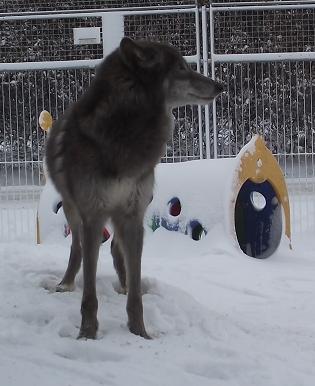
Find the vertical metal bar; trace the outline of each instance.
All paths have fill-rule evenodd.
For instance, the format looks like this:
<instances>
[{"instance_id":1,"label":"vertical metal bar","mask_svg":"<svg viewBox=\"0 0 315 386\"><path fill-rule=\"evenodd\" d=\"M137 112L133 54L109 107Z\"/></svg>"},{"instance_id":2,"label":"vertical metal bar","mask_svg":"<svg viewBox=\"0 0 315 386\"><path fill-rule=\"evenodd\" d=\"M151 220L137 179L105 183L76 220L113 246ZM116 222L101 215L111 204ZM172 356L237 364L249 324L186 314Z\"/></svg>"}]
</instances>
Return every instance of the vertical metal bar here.
<instances>
[{"instance_id":1,"label":"vertical metal bar","mask_svg":"<svg viewBox=\"0 0 315 386\"><path fill-rule=\"evenodd\" d=\"M79 100L78 99L78 85L77 81L78 83L77 74L77 69L74 69L74 74L75 90L75 101Z\"/></svg>"},{"instance_id":2,"label":"vertical metal bar","mask_svg":"<svg viewBox=\"0 0 315 386\"><path fill-rule=\"evenodd\" d=\"M189 154L188 141L188 137L189 133L187 131L187 106L184 106L185 116L184 126L185 130L185 153L187 154L185 154L188 159Z\"/></svg>"},{"instance_id":3,"label":"vertical metal bar","mask_svg":"<svg viewBox=\"0 0 315 386\"><path fill-rule=\"evenodd\" d=\"M275 72L275 88L276 96L275 101L276 119L276 139L277 145L278 163L280 160L280 156L281 158L280 151L279 130L279 117L278 110L279 112L278 103L278 97L279 99L278 93L278 89L279 85L278 80L278 65L276 61L274 64L275 65L275 69L274 74ZM270 67L269 70L269 76L271 76L270 71Z\"/></svg>"},{"instance_id":4,"label":"vertical metal bar","mask_svg":"<svg viewBox=\"0 0 315 386\"><path fill-rule=\"evenodd\" d=\"M102 15L102 28L103 50L103 57L107 56L110 53L116 48L118 47L121 39L124 35L124 15L118 12L107 12Z\"/></svg>"},{"instance_id":5,"label":"vertical metal bar","mask_svg":"<svg viewBox=\"0 0 315 386\"><path fill-rule=\"evenodd\" d=\"M175 130L173 130L172 135L172 161L174 164L175 160L175 153L174 142L174 138L176 131L179 127L178 120L177 118L177 129L175 125ZM179 108L176 108L177 112L176 116L178 117L179 113ZM179 152L180 150L180 139L179 137L179 142L178 147L179 145ZM176 123L175 124L176 126Z\"/></svg>"},{"instance_id":6,"label":"vertical metal bar","mask_svg":"<svg viewBox=\"0 0 315 386\"><path fill-rule=\"evenodd\" d=\"M179 147L179 152L178 157L180 162L181 162L182 148L182 138L181 140L182 136L181 135L182 131L180 116L181 109L179 108L177 109L178 113L179 122L178 129Z\"/></svg>"},{"instance_id":7,"label":"vertical metal bar","mask_svg":"<svg viewBox=\"0 0 315 386\"><path fill-rule=\"evenodd\" d=\"M244 117L244 99L243 80L243 64L239 64L241 65L241 74L240 78L241 84L241 122L242 138L242 142L240 147L244 146L245 142L245 136ZM238 153L239 149L240 148L236 148L236 153Z\"/></svg>"},{"instance_id":8,"label":"vertical metal bar","mask_svg":"<svg viewBox=\"0 0 315 386\"><path fill-rule=\"evenodd\" d=\"M314 151L315 153L314 142L315 141L314 134L315 128L313 125L314 121L315 113L313 106L313 86L312 79L313 73L312 68L314 64L314 62L310 61L310 122L311 140L312 158L311 156L312 168L312 181L313 179L312 187L312 191L314 194L315 190L315 168L314 155L315 157Z\"/></svg>"},{"instance_id":9,"label":"vertical metal bar","mask_svg":"<svg viewBox=\"0 0 315 386\"><path fill-rule=\"evenodd\" d=\"M40 160L39 147L39 130L38 119L39 115L38 98L38 89L37 84L38 80L37 76L37 72L35 72L35 78L34 76L35 84L35 120L34 125L36 129L36 139L37 145L36 143L37 157L36 163L37 165L37 171L36 169L37 174L39 174L39 170L40 164L39 165ZM40 181L37 181L37 185L39 182Z\"/></svg>"},{"instance_id":10,"label":"vertical metal bar","mask_svg":"<svg viewBox=\"0 0 315 386\"><path fill-rule=\"evenodd\" d=\"M5 186L8 186L8 179L7 160L7 149L6 126L6 119L4 95L5 95L4 89L4 83L3 78L5 75L0 78L2 79L1 84L3 98L2 99L2 104L3 120L4 136L3 140L4 144L4 162L5 180Z\"/></svg>"},{"instance_id":11,"label":"vertical metal bar","mask_svg":"<svg viewBox=\"0 0 315 386\"><path fill-rule=\"evenodd\" d=\"M298 170L299 192L299 211L300 217L299 215L300 223L300 231L304 230L303 228L305 225L303 220L302 222L304 205L304 200L302 197L303 192L301 170L301 162L300 141L300 120L299 111L300 113L299 104L300 95L299 85L300 87L298 80L298 62L294 62L295 66L295 74L296 80L295 78L296 98L296 107L297 133L296 137L297 147Z\"/></svg>"},{"instance_id":12,"label":"vertical metal bar","mask_svg":"<svg viewBox=\"0 0 315 386\"><path fill-rule=\"evenodd\" d=\"M301 62L302 66L302 71L303 75L302 77L303 97L303 116L304 138L304 152L305 174L305 190L308 190L309 183L308 170L308 151L307 147L308 143L307 141L308 133L308 127L306 119L306 93L307 79L305 76L305 61ZM307 207L307 213L310 213L311 208L310 205L310 200L308 194L306 199ZM310 229L311 227L311 223L310 219L310 215L306 216L307 220L307 228Z\"/></svg>"},{"instance_id":13,"label":"vertical metal bar","mask_svg":"<svg viewBox=\"0 0 315 386\"><path fill-rule=\"evenodd\" d=\"M315 175L314 154L314 134L315 128L313 124L314 122L315 112L313 106L313 89L312 74L314 74L313 70L312 72L312 67L315 63L311 61L309 62L310 72L310 124L311 140L312 158L311 156L312 170L312 186L311 190L313 194L313 214L315 211L315 195L314 197L315 189ZM313 218L312 227L314 230L315 226L315 218Z\"/></svg>"},{"instance_id":14,"label":"vertical metal bar","mask_svg":"<svg viewBox=\"0 0 315 386\"><path fill-rule=\"evenodd\" d=\"M16 122L16 131L17 151L17 155L18 175L18 184L20 187L21 183L21 175L20 166L21 168L20 159L20 144L19 125L19 119L18 102L18 98L17 79L17 75L16 72L14 77L15 95L15 112L16 118L15 116ZM20 189L19 194L21 194L21 190Z\"/></svg>"},{"instance_id":15,"label":"vertical metal bar","mask_svg":"<svg viewBox=\"0 0 315 386\"><path fill-rule=\"evenodd\" d=\"M215 61L213 56L215 52L214 37L214 12L211 4L209 5L210 27L210 47L211 69L211 78L215 80ZM217 137L217 131L216 108L216 104L215 99L212 103L212 111L213 133L214 158L218 158ZM207 104L206 109L206 118L209 117L209 108ZM204 51L208 51L207 45L207 41L205 41L206 46L203 46ZM205 74L208 77L208 61L206 67L207 70ZM207 154L207 158L210 158L210 154ZM204 9L204 18L205 16L206 9ZM201 7L204 8L206 7ZM209 127L208 130L209 132Z\"/></svg>"},{"instance_id":16,"label":"vertical metal bar","mask_svg":"<svg viewBox=\"0 0 315 386\"><path fill-rule=\"evenodd\" d=\"M55 119L58 119L59 117L58 100L58 92L57 75L57 70L54 70L54 81L55 85L54 89L55 97L55 103L56 115Z\"/></svg>"},{"instance_id":17,"label":"vertical metal bar","mask_svg":"<svg viewBox=\"0 0 315 386\"><path fill-rule=\"evenodd\" d=\"M271 92L271 73L270 68L271 64L272 63L268 62L268 87L268 99L269 111L269 115L270 139L270 143L271 145L273 141L272 139L274 134L273 131L272 111ZM277 160L279 161L279 159L277 156ZM274 153L274 149L272 149L273 151Z\"/></svg>"},{"instance_id":18,"label":"vertical metal bar","mask_svg":"<svg viewBox=\"0 0 315 386\"><path fill-rule=\"evenodd\" d=\"M238 134L239 124L237 114L237 83L238 77L236 76L236 72L235 70L236 64L233 64L234 76L234 121L235 139L235 146L234 151L232 147L232 154L229 155L236 155L236 153L238 146Z\"/></svg>"},{"instance_id":19,"label":"vertical metal bar","mask_svg":"<svg viewBox=\"0 0 315 386\"><path fill-rule=\"evenodd\" d=\"M65 107L67 108L71 103L75 102L74 101L71 91L71 72L74 70L68 70L67 75L68 73L68 106Z\"/></svg>"},{"instance_id":20,"label":"vertical metal bar","mask_svg":"<svg viewBox=\"0 0 315 386\"><path fill-rule=\"evenodd\" d=\"M289 102L289 107L290 127L290 138L291 144L290 142L291 147L291 151L290 149L291 155L291 168L292 176L294 173L294 152L293 133L293 129L292 120L293 120L292 107L292 66L290 62L289 64L289 89L290 89L289 93L290 97Z\"/></svg>"},{"instance_id":21,"label":"vertical metal bar","mask_svg":"<svg viewBox=\"0 0 315 386\"><path fill-rule=\"evenodd\" d=\"M31 169L32 185L34 185L34 161L33 142L33 137L32 118L32 112L31 93L31 84L30 73L29 71L27 72L28 76L28 102L29 120L30 140L31 164Z\"/></svg>"},{"instance_id":22,"label":"vertical metal bar","mask_svg":"<svg viewBox=\"0 0 315 386\"><path fill-rule=\"evenodd\" d=\"M49 97L48 101L49 111L53 119L54 121L55 119L55 115L52 108L52 100L51 95L52 95L51 78L50 71L48 71L47 74L48 89ZM44 138L44 139L46 145L47 138L47 134L45 131Z\"/></svg>"},{"instance_id":23,"label":"vertical metal bar","mask_svg":"<svg viewBox=\"0 0 315 386\"><path fill-rule=\"evenodd\" d=\"M220 103L220 115L221 125L223 129L224 115L224 97L226 102L227 98L229 97L225 94L224 94L219 97ZM219 62L220 76L221 81L223 78L223 72L224 74L223 68L223 64ZM217 134L216 143L218 142L218 136ZM225 77L224 79L226 79Z\"/></svg>"},{"instance_id":24,"label":"vertical metal bar","mask_svg":"<svg viewBox=\"0 0 315 386\"><path fill-rule=\"evenodd\" d=\"M286 133L286 129L285 110L285 96L284 87L285 87L283 62L281 62L281 70L282 90L282 117L283 133L283 137L284 157L284 170L286 177L287 175L287 152Z\"/></svg>"},{"instance_id":25,"label":"vertical metal bar","mask_svg":"<svg viewBox=\"0 0 315 386\"><path fill-rule=\"evenodd\" d=\"M296 107L297 127L297 144L298 168L299 184L301 189L301 163L300 144L300 131L301 133L300 126L300 111L299 106L300 92L299 88L300 88L298 76L298 62L295 62L295 71L296 77L295 81L296 93Z\"/></svg>"},{"instance_id":26,"label":"vertical metal bar","mask_svg":"<svg viewBox=\"0 0 315 386\"><path fill-rule=\"evenodd\" d=\"M228 122L227 120L228 137L229 141L228 146L228 154L226 154L226 148L225 144L226 140L225 135L226 130L224 128L224 132L222 134L221 140L222 142L223 156L230 155L230 133L232 124L232 120L230 116L230 94L231 96L230 89L230 82L228 82L227 85L227 92L228 96L226 110L227 108ZM226 73L227 79L231 79L231 73L230 71L231 67L231 63L228 63L226 69ZM223 135L224 133L224 137Z\"/></svg>"},{"instance_id":27,"label":"vertical metal bar","mask_svg":"<svg viewBox=\"0 0 315 386\"><path fill-rule=\"evenodd\" d=\"M41 111L46 110L47 110L45 98L44 85L44 72L41 72L41 84L42 102ZM38 167L38 184L40 187L41 183L41 180L43 160L40 156L42 156L43 155L39 153L40 155L38 159L39 162ZM39 144L41 141L42 137L45 138L45 134L44 133L40 128L38 124L38 116L37 118L37 122L38 128L37 132L41 134L38 134L39 138L38 145L38 153L39 151Z\"/></svg>"},{"instance_id":28,"label":"vertical metal bar","mask_svg":"<svg viewBox=\"0 0 315 386\"><path fill-rule=\"evenodd\" d=\"M266 133L265 132L265 105L264 94L265 90L264 83L264 65L262 62L260 67L261 71L261 97L262 115L262 133L261 133L265 138ZM256 113L259 114L259 112Z\"/></svg>"},{"instance_id":29,"label":"vertical metal bar","mask_svg":"<svg viewBox=\"0 0 315 386\"><path fill-rule=\"evenodd\" d=\"M11 102L12 104L11 87L11 82L9 81L8 87L9 95L9 118L10 132L10 136L11 154L11 173L12 185L14 186L15 179L14 178L14 153L13 140L12 121L12 107ZM9 74L9 78L10 80L10 75Z\"/></svg>"},{"instance_id":30,"label":"vertical metal bar","mask_svg":"<svg viewBox=\"0 0 315 386\"><path fill-rule=\"evenodd\" d=\"M64 86L64 70L62 70L61 73L61 87L62 103L62 114L64 114L65 108L65 103Z\"/></svg>"},{"instance_id":31,"label":"vertical metal bar","mask_svg":"<svg viewBox=\"0 0 315 386\"><path fill-rule=\"evenodd\" d=\"M202 63L203 61L203 74L208 77L208 43L207 28L206 13L207 11L205 6L202 6L201 13L202 11L201 17L202 15L202 25L203 55L202 53L203 58ZM206 151L206 157L208 160L211 156L210 145L210 118L209 114L210 114L208 105L206 105L205 108L205 129ZM210 8L210 15L211 13L211 6ZM212 59L212 54L211 56L211 61Z\"/></svg>"},{"instance_id":32,"label":"vertical metal bar","mask_svg":"<svg viewBox=\"0 0 315 386\"><path fill-rule=\"evenodd\" d=\"M258 125L258 103L257 86L258 82L257 75L257 67L258 63L256 62L254 66L255 71L254 72L254 81L255 99L255 111L256 129L255 133L259 134Z\"/></svg>"},{"instance_id":33,"label":"vertical metal bar","mask_svg":"<svg viewBox=\"0 0 315 386\"><path fill-rule=\"evenodd\" d=\"M196 36L196 45L197 65L197 72L201 73L200 72L201 68L201 62L200 64L201 59L200 44L201 46L200 37L200 26L199 11L198 6L196 6L195 13ZM198 122L199 142L199 158L202 159L203 157L203 142L202 123L203 118L202 115L202 110L200 105L198 105Z\"/></svg>"},{"instance_id":34,"label":"vertical metal bar","mask_svg":"<svg viewBox=\"0 0 315 386\"><path fill-rule=\"evenodd\" d=\"M24 163L25 183L27 186L28 184L27 165L28 161L27 156L27 141L26 126L25 107L25 101L24 80L25 74L24 72L21 76L21 83L22 103L22 112L23 126L24 154L25 159Z\"/></svg>"},{"instance_id":35,"label":"vertical metal bar","mask_svg":"<svg viewBox=\"0 0 315 386\"><path fill-rule=\"evenodd\" d=\"M250 63L247 63L247 78L248 96L248 100L249 98L248 105L248 126L250 129L251 125L251 95L250 78L250 74L251 70Z\"/></svg>"}]
</instances>

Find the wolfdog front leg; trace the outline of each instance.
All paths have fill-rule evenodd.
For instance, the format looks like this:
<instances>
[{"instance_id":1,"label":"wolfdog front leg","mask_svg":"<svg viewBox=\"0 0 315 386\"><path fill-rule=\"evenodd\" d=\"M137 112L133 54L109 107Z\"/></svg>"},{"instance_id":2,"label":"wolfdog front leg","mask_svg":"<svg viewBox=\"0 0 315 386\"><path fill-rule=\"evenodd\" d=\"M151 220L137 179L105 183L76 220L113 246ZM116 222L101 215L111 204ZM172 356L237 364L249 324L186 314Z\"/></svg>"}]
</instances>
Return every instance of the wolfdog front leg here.
<instances>
[{"instance_id":1,"label":"wolfdog front leg","mask_svg":"<svg viewBox=\"0 0 315 386\"><path fill-rule=\"evenodd\" d=\"M143 318L143 310L141 284L141 259L143 243L143 216L138 213L131 214L133 215L128 214L113 219L115 231L115 236L120 244L125 258L128 294L127 301L128 326L130 331L136 335L149 339L150 338L145 329Z\"/></svg>"},{"instance_id":2,"label":"wolfdog front leg","mask_svg":"<svg viewBox=\"0 0 315 386\"><path fill-rule=\"evenodd\" d=\"M93 216L89 215L88 218L84 218L82 227L83 245L83 275L84 283L81 307L82 320L79 338L95 339L98 327L97 315L98 303L96 293L96 275L98 255L102 237L102 229L106 219L98 213Z\"/></svg>"}]
</instances>

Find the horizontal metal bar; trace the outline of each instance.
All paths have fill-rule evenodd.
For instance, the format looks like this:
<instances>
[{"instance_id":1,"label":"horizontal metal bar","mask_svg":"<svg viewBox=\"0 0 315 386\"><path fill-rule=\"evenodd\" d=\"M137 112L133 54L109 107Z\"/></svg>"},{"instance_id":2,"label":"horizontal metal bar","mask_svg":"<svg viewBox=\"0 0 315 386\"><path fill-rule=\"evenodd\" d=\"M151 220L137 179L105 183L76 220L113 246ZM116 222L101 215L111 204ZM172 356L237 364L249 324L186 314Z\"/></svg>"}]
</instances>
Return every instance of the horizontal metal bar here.
<instances>
[{"instance_id":1,"label":"horizontal metal bar","mask_svg":"<svg viewBox=\"0 0 315 386\"><path fill-rule=\"evenodd\" d=\"M38 15L53 14L55 15L69 13L87 13L114 12L118 12L122 9L118 7L117 8L109 7L107 8L81 9L70 9L58 10L36 11L30 11L22 12L24 11L16 12L0 12L0 16L5 16L7 15L12 16L25 15L27 16L36 14ZM174 10L174 6L166 5L164 6L158 6L136 7L124 7L123 10L127 12L137 11L142 10L151 10L153 13L157 10ZM184 9L191 8L191 4L184 5L176 5L176 9Z\"/></svg>"},{"instance_id":2,"label":"horizontal metal bar","mask_svg":"<svg viewBox=\"0 0 315 386\"><path fill-rule=\"evenodd\" d=\"M236 11L249 11L270 10L286 10L291 9L289 10L296 9L313 9L315 8L315 4L313 3L311 4L297 4L293 5L293 4L274 5L270 4L262 5L246 5L230 6L232 5L226 6L217 6L213 5L209 7L214 12L231 11L235 12Z\"/></svg>"},{"instance_id":3,"label":"horizontal metal bar","mask_svg":"<svg viewBox=\"0 0 315 386\"><path fill-rule=\"evenodd\" d=\"M85 60L63 61L57 61L35 62L31 62L9 63L0 63L0 72L13 72L17 71L40 70L55 70L68 69L95 68L99 65L102 59L92 59L90 60ZM189 63L198 63L198 55L192 55L190 56L184 56L185 60Z\"/></svg>"},{"instance_id":4,"label":"horizontal metal bar","mask_svg":"<svg viewBox=\"0 0 315 386\"><path fill-rule=\"evenodd\" d=\"M311 60L315 60L315 52L286 52L284 53L266 53L244 54L212 54L212 61L217 62L225 63L230 62L236 63L243 62L262 62L285 61L292 61Z\"/></svg>"},{"instance_id":5,"label":"horizontal metal bar","mask_svg":"<svg viewBox=\"0 0 315 386\"><path fill-rule=\"evenodd\" d=\"M94 59L92 60L88 60L66 61L62 61L40 62L31 62L9 63L0 63L0 71L2 72L6 71L9 72L13 71L32 70L40 70L59 69L63 69L86 68L95 68L101 61L101 59Z\"/></svg>"},{"instance_id":6,"label":"horizontal metal bar","mask_svg":"<svg viewBox=\"0 0 315 386\"><path fill-rule=\"evenodd\" d=\"M9 15L4 14L0 14L0 21L21 20L38 20L62 18L69 18L92 17L100 17L104 14L111 12L124 16L146 15L167 14L195 13L196 7L185 8L167 9L156 9L154 10L147 6L144 10L122 10L121 8L115 9L116 8L100 10L93 12L89 11L85 12L78 12L78 11L71 13L64 12L60 13L45 13Z\"/></svg>"},{"instance_id":7,"label":"horizontal metal bar","mask_svg":"<svg viewBox=\"0 0 315 386\"><path fill-rule=\"evenodd\" d=\"M272 1L250 1L232 2L228 3L228 7L226 3L218 2L212 2L211 6L216 8L229 7L236 7L251 6L249 7L254 8L257 6L263 6L265 5L270 6L268 5L274 6L281 5L279 6L290 5L297 5L297 1L295 0L283 1L276 0ZM315 0L302 0L304 1L300 1L300 3L304 3L305 5L309 4L310 5L315 4Z\"/></svg>"},{"instance_id":8,"label":"horizontal metal bar","mask_svg":"<svg viewBox=\"0 0 315 386\"><path fill-rule=\"evenodd\" d=\"M187 63L198 63L199 61L199 59L198 55L192 55L190 56L183 56Z\"/></svg>"}]
</instances>

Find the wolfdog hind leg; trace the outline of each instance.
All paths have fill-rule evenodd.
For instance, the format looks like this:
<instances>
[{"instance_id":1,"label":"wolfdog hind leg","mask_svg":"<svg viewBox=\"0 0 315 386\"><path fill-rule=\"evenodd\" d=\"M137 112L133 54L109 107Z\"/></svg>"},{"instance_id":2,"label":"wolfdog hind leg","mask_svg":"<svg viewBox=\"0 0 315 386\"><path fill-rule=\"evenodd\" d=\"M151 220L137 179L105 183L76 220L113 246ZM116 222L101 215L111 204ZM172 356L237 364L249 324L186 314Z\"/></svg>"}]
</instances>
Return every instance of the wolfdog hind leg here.
<instances>
[{"instance_id":1,"label":"wolfdog hind leg","mask_svg":"<svg viewBox=\"0 0 315 386\"><path fill-rule=\"evenodd\" d=\"M83 245L83 277L84 281L83 294L81 306L82 321L80 331L78 338L95 339L98 327L97 315L98 303L96 293L96 277L97 263L100 245L102 240L102 230L106 219L99 213L93 215L89 214L88 217L83 219L82 227Z\"/></svg>"},{"instance_id":2,"label":"wolfdog hind leg","mask_svg":"<svg viewBox=\"0 0 315 386\"><path fill-rule=\"evenodd\" d=\"M111 244L111 252L113 259L113 264L118 276L119 281L121 286L121 290L120 288L121 293L125 294L127 293L126 280L126 272L125 268L124 257L120 246L118 241L115 236L114 237Z\"/></svg>"},{"instance_id":3,"label":"wolfdog hind leg","mask_svg":"<svg viewBox=\"0 0 315 386\"><path fill-rule=\"evenodd\" d=\"M58 292L63 292L70 291L74 290L75 285L74 283L76 275L80 269L82 258L81 238L80 237L81 219L77 210L74 206L64 200L63 205L64 212L71 230L72 236L72 241L70 255L67 269L61 282L57 285L56 290Z\"/></svg>"},{"instance_id":4,"label":"wolfdog hind leg","mask_svg":"<svg viewBox=\"0 0 315 386\"><path fill-rule=\"evenodd\" d=\"M143 318L143 310L141 284L141 259L143 243L143 218L138 214L130 215L119 216L119 218L113 218L116 235L121 243L123 251L125 255L125 260L127 276L127 286L128 290L127 303L128 325L130 331L136 335L149 339L150 338L145 329Z\"/></svg>"}]
</instances>

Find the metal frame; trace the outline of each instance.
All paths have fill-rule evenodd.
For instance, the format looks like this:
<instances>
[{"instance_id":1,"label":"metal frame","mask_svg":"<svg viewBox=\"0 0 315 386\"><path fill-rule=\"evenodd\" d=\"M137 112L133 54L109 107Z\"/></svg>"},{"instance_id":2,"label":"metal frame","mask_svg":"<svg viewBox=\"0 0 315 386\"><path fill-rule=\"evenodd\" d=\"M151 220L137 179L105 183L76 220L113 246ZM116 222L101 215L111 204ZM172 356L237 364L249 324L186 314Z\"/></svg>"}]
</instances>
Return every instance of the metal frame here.
<instances>
[{"instance_id":1,"label":"metal frame","mask_svg":"<svg viewBox=\"0 0 315 386\"><path fill-rule=\"evenodd\" d=\"M195 21L195 42L193 42L195 49L194 54L184 57L188 62L196 67L197 71L200 71L200 65L201 53L200 49L199 12L197 7L185 6L173 8L166 7L160 8L155 8L147 7L143 9L136 8L134 9L116 9L88 12L75 12L71 14L67 12L60 12L45 14L31 14L11 15L1 16L0 20L10 21L19 20L38 20L61 19L95 17L101 17L103 26L108 17L124 17L150 15L170 15L187 14L194 15ZM101 59L94 59L90 60L65 60L38 62L1 63L0 64L0 73L7 73L16 74L20 72L33 72L54 70L55 71L63 70L66 71L80 69L88 69L93 70L100 63ZM202 123L204 114L199 106L198 113L198 129L199 143L203 144L203 130ZM181 160L182 155L176 156L172 156L166 155L166 161L173 161ZM203 158L203 146L200 147L198 158ZM11 119L12 112L11 105L9 114ZM2 94L3 92L3 83L2 85ZM104 47L104 39L103 40L103 49Z\"/></svg>"},{"instance_id":2,"label":"metal frame","mask_svg":"<svg viewBox=\"0 0 315 386\"><path fill-rule=\"evenodd\" d=\"M280 71L280 79L282 85L288 82L289 90L289 95L285 97L283 87L276 82L273 108L276 112L276 125L278 129L280 120L284 126L285 116L290 124L288 128L289 138L283 135L283 139L291 143L288 153L284 143L285 152L274 151L274 155L281 161L284 173L289 175L287 179L291 201L293 231L298 232L315 228L315 160L314 148L315 136L315 124L314 120L315 106L313 98L314 86L311 82L312 74L315 68L315 50L310 52L294 52L227 54L219 54L215 52L214 38L216 33L214 19L216 12L220 12L253 11L270 11L308 9L315 9L315 3L313 1L303 4L296 4L292 2L275 2L271 4L266 2L225 4L209 3L209 21L210 31L207 35L210 42L209 64L211 68L212 79L216 76L216 69L224 66L228 69L232 66L233 77L249 77L249 70L254 68L253 77L257 79L259 69L262 77L265 70L267 79L272 77L271 66L275 72ZM272 98L270 84L260 79L262 90L255 88L259 86L255 83L253 92L256 99L256 106L249 105L248 117L252 116L251 107L256 115L256 127L258 127L258 118L271 123L271 102ZM243 111L245 107L242 91L241 99L237 102L235 86L233 95L229 95L227 103L228 120L232 120L241 114L241 125L244 134L244 116ZM293 151L294 130L305 135L308 127L311 131L311 148L308 152L300 150L299 139L297 149ZM218 150L218 132L221 122L216 122L219 115L215 114L213 138L214 142L214 157L219 157ZM258 116L257 96L260 92L262 96L262 116ZM302 79L311 83L310 88L307 95L305 85L296 83ZM235 156L235 150L231 149L229 143L228 154L224 153L224 156ZM233 93L233 84L227 84L229 94ZM235 132L237 137L237 122L233 122ZM264 94L266 94L266 114L264 107ZM288 73L284 74L284 66L288 66ZM307 113L308 111L310 122L306 125ZM214 102L214 110L218 107L219 102ZM236 73L237 65L241 69ZM308 97L308 108L306 108L306 101ZM294 128L293 118L297 124ZM248 90L251 87L248 79ZM289 111L285 111L287 104ZM234 103L234 112L231 104ZM233 112L234 118L229 114ZM236 112L240 108L241 113ZM281 100L283 105L279 106ZM303 103L299 103L300 98ZM243 133L243 143L245 138Z\"/></svg>"},{"instance_id":3,"label":"metal frame","mask_svg":"<svg viewBox=\"0 0 315 386\"><path fill-rule=\"evenodd\" d=\"M304 1L302 5L292 1L254 2L215 3L210 2L208 6L174 6L100 9L80 11L76 10L32 13L0 14L0 21L69 19L101 17L103 25L106 17L113 15L121 17L155 15L193 14L195 18L195 49L192 55L185 57L188 62L205 75L217 79L223 76L218 70L227 67L231 77L240 77L242 82L246 82L247 89L252 88L253 93L262 95L262 105L266 107L266 112L263 108L258 117L258 103L248 105L248 117L256 113L255 124L257 127L260 120L267 122L271 120L271 90L270 83L258 88L257 84L251 84L250 73L255 78L259 76L261 81L264 72L271 77L273 64L278 72L281 83L298 81L297 76L290 75L288 81L284 69L284 63L295 71L299 70L308 80L315 65L309 66L305 63L312 63L315 59L315 52L238 53L224 54L216 52L215 45L216 22L215 17L216 12L258 11L315 9L315 1ZM291 158L283 157L283 153L274 150L275 156L283 160L284 171L293 169L294 157L299 158L297 177L289 179L289 188L294 198L293 217L297 230L315 229L315 134L309 151L303 151L298 147L296 152L287 153ZM218 141L221 123L222 100L219 98L212 106L200 107L190 111L192 119L190 123L197 130L195 134L199 143L199 151L194 153L194 144L188 143L191 139L188 132L182 140L179 134L178 153L174 152L174 138L170 145L173 149L163 160L167 162L174 162L188 159L222 157ZM18 74L19 72L38 77L38 92L43 95L43 79L39 73L51 71L57 80L57 74L74 72L74 79L83 85L83 74L79 71L86 71L90 80L92 70L99 64L101 58L91 60L65 60L38 62L0 63L0 73ZM284 111L275 117L277 128L284 120L284 115L289 114L291 125L288 129L288 137L283 137L277 132L278 140L287 140L293 142L293 130L292 123L294 98L299 99L299 96L290 89L288 112L284 112L286 107L284 91L278 84L274 90L275 96L274 109ZM36 202L41 186L27 187L20 184L21 178L19 174L16 187L0 188L0 201L17 200L29 200ZM236 99L236 91L230 80L228 86L231 96L227 98L225 107L229 119L238 114L239 109L245 109L246 97L242 94L237 106ZM226 139L228 151L223 155L227 157L234 156L237 149L231 143L230 138L231 134L228 130ZM303 116L308 108L304 100L304 105L297 105L295 115ZM19 153L17 161L8 159L0 162L0 166L4 164L13 170L13 165L21 159ZM240 134L236 131L236 141L243 143L247 141L244 129ZM67 86L70 91L70 77L61 80L62 94ZM10 121L14 112L18 110L18 100L16 96L14 105L10 106ZM185 120L188 107L176 112L181 120ZM6 220L5 208L0 206L0 223ZM56 83L48 83L52 99L55 94ZM31 118L23 112L17 119L28 121L31 126ZM247 124L243 114L239 125L243 130ZM299 119L297 125L301 132L306 123ZM185 156L181 156L183 149L192 147L192 155L187 151ZM310 108L314 109L315 101L311 93ZM35 112L40 113L41 107L36 100ZM49 100L49 105L57 106L57 101ZM306 91L302 87L301 92L305 101ZM18 94L17 90L9 88L9 92ZM36 163L36 167L41 164L41 159L32 163ZM315 133L315 126L313 120L311 128ZM3 92L3 83L0 87L0 93ZM228 128L233 129L233 121ZM314 220L309 214L314 213ZM61 108L65 107L64 99ZM0 112L5 107L0 106ZM29 95L33 92L30 88Z\"/></svg>"}]
</instances>

